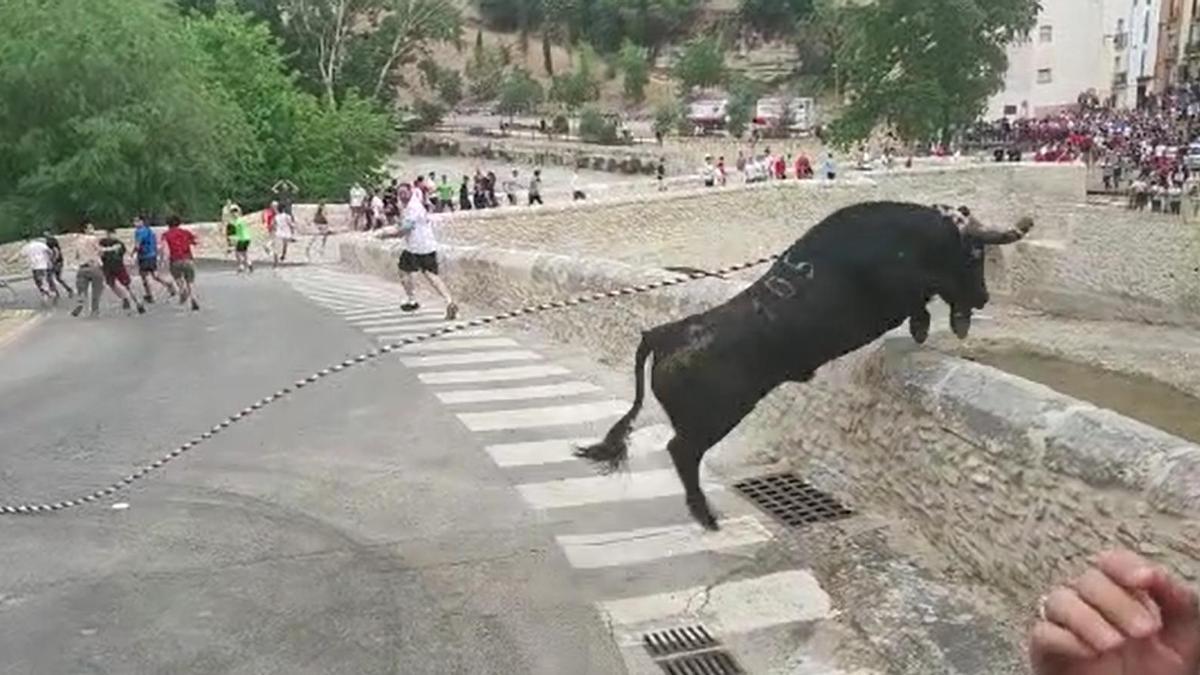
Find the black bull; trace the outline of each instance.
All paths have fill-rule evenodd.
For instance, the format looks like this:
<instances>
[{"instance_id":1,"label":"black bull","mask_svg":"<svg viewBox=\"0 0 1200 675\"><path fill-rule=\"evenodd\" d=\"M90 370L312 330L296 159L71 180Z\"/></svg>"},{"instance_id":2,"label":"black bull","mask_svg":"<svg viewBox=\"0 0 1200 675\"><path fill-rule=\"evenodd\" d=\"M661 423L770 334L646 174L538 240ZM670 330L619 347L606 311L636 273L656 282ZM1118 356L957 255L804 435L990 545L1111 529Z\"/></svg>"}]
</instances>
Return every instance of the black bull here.
<instances>
[{"instance_id":1,"label":"black bull","mask_svg":"<svg viewBox=\"0 0 1200 675\"><path fill-rule=\"evenodd\" d=\"M651 388L669 417L675 433L667 448L683 485L690 514L709 530L718 526L699 484L699 466L704 453L729 433L767 394L784 381L808 382L819 367L870 342L909 319L910 333L917 342L925 342L931 320L925 306L936 294L951 307L951 326L960 339L966 337L972 311L989 302L984 275L984 245L1017 242L1033 225L1027 217L1008 230L986 230L966 209L893 202L868 202L844 208L825 218L794 243L762 278L726 302L704 312L646 330L636 351L636 391L632 407L610 430L602 442L576 450L576 455L599 463L605 471L618 469L627 459L627 439L645 395L644 363L652 354Z\"/></svg>"}]
</instances>

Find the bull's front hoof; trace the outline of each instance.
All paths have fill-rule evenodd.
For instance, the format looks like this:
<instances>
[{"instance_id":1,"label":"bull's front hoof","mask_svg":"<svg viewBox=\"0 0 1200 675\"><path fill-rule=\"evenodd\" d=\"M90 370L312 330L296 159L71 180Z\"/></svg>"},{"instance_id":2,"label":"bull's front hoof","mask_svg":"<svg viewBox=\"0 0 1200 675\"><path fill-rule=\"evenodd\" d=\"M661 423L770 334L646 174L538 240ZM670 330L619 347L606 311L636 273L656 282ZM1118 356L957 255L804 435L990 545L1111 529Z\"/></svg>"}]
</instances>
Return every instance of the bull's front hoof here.
<instances>
[{"instance_id":1,"label":"bull's front hoof","mask_svg":"<svg viewBox=\"0 0 1200 675\"><path fill-rule=\"evenodd\" d=\"M968 337L972 317L968 314L952 314L950 318L951 327L954 334L961 340Z\"/></svg>"},{"instance_id":2,"label":"bull's front hoof","mask_svg":"<svg viewBox=\"0 0 1200 675\"><path fill-rule=\"evenodd\" d=\"M925 343L929 335L930 326L928 322L922 322L910 319L909 324L910 334L916 343L921 344Z\"/></svg>"}]
</instances>

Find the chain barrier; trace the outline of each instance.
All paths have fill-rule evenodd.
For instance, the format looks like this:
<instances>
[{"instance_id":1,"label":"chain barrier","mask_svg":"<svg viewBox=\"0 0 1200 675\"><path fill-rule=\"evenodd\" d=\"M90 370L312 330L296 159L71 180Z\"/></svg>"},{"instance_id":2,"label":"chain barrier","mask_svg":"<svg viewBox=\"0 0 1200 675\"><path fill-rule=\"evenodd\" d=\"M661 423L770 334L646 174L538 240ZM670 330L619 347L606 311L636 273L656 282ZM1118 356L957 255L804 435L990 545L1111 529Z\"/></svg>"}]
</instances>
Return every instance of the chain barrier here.
<instances>
[{"instance_id":1,"label":"chain barrier","mask_svg":"<svg viewBox=\"0 0 1200 675\"><path fill-rule=\"evenodd\" d=\"M423 334L403 338L315 372L257 401L228 417L210 429L183 443L160 458L108 486L81 497L48 503L31 503L0 506L0 515L25 515L60 511L102 500L122 490L214 437L237 422L321 379L407 346L449 334L534 314L587 304L607 299L653 291L708 277L719 277L748 269L776 260L779 255L770 255L711 271L701 270L654 282L629 286L609 291L579 295L569 299L531 305L514 310L463 321Z\"/></svg>"}]
</instances>

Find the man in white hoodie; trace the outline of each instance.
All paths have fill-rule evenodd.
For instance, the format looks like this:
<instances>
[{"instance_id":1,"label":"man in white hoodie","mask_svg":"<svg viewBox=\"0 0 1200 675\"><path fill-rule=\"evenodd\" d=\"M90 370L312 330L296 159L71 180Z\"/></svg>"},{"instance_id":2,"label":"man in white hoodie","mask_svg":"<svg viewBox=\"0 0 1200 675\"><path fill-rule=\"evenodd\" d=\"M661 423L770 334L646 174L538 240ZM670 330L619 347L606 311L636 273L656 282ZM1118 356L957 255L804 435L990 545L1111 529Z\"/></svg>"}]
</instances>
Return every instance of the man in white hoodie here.
<instances>
[{"instance_id":1,"label":"man in white hoodie","mask_svg":"<svg viewBox=\"0 0 1200 675\"><path fill-rule=\"evenodd\" d=\"M420 189L413 189L407 184L402 184L399 191L399 201L407 203L399 227L383 227L376 236L380 238L405 237L404 249L399 258L398 265L407 300L401 307L404 312L416 311L420 306L415 297L414 275L419 271L446 303L446 319L451 321L457 318L458 308L445 284L438 275L439 270L437 252L437 244Z\"/></svg>"}]
</instances>

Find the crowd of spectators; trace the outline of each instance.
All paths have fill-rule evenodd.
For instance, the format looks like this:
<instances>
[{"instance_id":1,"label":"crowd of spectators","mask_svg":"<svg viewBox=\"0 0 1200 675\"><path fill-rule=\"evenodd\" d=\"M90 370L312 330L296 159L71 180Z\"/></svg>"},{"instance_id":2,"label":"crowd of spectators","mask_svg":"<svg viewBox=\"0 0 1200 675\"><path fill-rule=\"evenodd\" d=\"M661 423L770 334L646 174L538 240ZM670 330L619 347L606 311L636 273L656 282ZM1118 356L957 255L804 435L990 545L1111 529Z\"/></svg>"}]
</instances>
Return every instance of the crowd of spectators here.
<instances>
[{"instance_id":1,"label":"crowd of spectators","mask_svg":"<svg viewBox=\"0 0 1200 675\"><path fill-rule=\"evenodd\" d=\"M1129 110L1103 104L1091 93L1082 94L1075 105L1056 113L1039 117L1004 119L978 125L966 135L968 144L990 150L996 161L1028 159L1041 162L1063 162L1082 161L1099 168L1105 190L1129 195L1129 208L1179 212L1182 195L1196 193L1198 177L1192 173L1200 167L1200 153L1189 160L1189 146L1200 130L1200 82L1193 82L1156 96L1148 96L1141 106Z\"/></svg>"}]
</instances>

